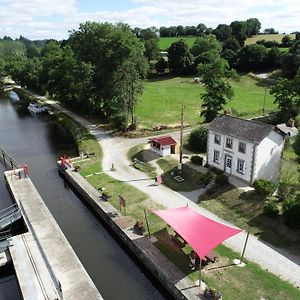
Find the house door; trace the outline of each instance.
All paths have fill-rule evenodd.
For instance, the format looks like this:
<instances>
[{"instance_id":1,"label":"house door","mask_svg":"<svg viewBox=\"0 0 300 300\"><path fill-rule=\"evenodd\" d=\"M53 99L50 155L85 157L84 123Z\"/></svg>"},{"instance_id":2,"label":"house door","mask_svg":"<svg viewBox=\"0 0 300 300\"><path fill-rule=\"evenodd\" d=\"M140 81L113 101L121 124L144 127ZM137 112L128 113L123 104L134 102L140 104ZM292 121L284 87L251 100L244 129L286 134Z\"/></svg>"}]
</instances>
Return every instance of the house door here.
<instances>
[{"instance_id":1,"label":"house door","mask_svg":"<svg viewBox=\"0 0 300 300\"><path fill-rule=\"evenodd\" d=\"M231 174L232 162L232 156L228 155L227 155L225 157L225 171L226 173Z\"/></svg>"},{"instance_id":2,"label":"house door","mask_svg":"<svg viewBox=\"0 0 300 300\"><path fill-rule=\"evenodd\" d=\"M171 145L171 154L175 154L175 145Z\"/></svg>"}]
</instances>

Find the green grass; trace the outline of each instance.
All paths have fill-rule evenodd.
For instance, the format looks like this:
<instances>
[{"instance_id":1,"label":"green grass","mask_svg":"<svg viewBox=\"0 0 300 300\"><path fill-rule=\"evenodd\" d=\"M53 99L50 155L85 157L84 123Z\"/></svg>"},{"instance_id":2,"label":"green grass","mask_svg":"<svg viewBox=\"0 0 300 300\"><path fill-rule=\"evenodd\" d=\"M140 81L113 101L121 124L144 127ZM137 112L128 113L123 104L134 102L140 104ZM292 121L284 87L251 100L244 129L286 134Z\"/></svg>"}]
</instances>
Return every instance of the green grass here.
<instances>
[{"instance_id":1,"label":"green grass","mask_svg":"<svg viewBox=\"0 0 300 300\"><path fill-rule=\"evenodd\" d=\"M288 283L282 280L270 273L261 269L257 264L247 261L246 266L241 268L232 264L232 260L241 256L223 245L219 245L214 251L218 256L217 262L209 264L202 269L202 278L209 287L221 291L223 295L223 299L238 299L242 300L263 299L299 299L300 295L300 291ZM187 254L189 250L179 248L168 236L167 230L164 229L154 235L159 239L155 244L160 251L192 280L195 281L199 279L199 272L191 270L189 266L189 259Z\"/></svg>"},{"instance_id":2,"label":"green grass","mask_svg":"<svg viewBox=\"0 0 300 300\"><path fill-rule=\"evenodd\" d=\"M205 175L198 172L183 164L183 170L182 174L179 174L177 169L178 161L174 159L170 158L162 158L157 161L157 164L161 167L164 172L163 177L163 184L169 187L173 190L178 191L192 191L201 187L201 182ZM172 172L184 178L184 181L180 182L176 181L171 174Z\"/></svg>"},{"instance_id":3,"label":"green grass","mask_svg":"<svg viewBox=\"0 0 300 300\"><path fill-rule=\"evenodd\" d=\"M156 169L149 163L145 162L143 155L144 147L146 146L143 144L139 144L141 145L137 145L131 148L128 153L128 158L133 162L133 166L137 169L145 173L150 177L154 177L157 176ZM142 164L138 162L134 162L134 159L138 159L136 160L140 161L144 163Z\"/></svg>"},{"instance_id":4,"label":"green grass","mask_svg":"<svg viewBox=\"0 0 300 300\"><path fill-rule=\"evenodd\" d=\"M174 77L174 78L155 80L150 80L146 82L144 92L141 101L138 103L136 111L140 127L153 128L160 125L171 125L180 124L181 105L185 104L184 115L184 123L193 126L204 120L200 117L201 103L202 105L201 95L204 91L203 85L193 83L193 77ZM232 108L238 116L249 117L262 114L263 100L264 102L265 87L259 82L247 76L241 76L240 82L232 82L234 93L233 100L226 105L227 108ZM273 111L277 109L274 103L274 97L269 94L269 88L267 88L265 107L265 112Z\"/></svg>"},{"instance_id":5,"label":"green grass","mask_svg":"<svg viewBox=\"0 0 300 300\"><path fill-rule=\"evenodd\" d=\"M245 43L246 45L255 44L257 41L262 40L271 41L275 41L279 43L281 43L281 41L283 37L285 34L270 34L266 35L256 35L249 38L248 37ZM295 39L295 34L290 34L288 35L292 38L290 39Z\"/></svg>"},{"instance_id":6,"label":"green grass","mask_svg":"<svg viewBox=\"0 0 300 300\"><path fill-rule=\"evenodd\" d=\"M160 50L167 50L173 42L175 42L181 39L185 40L190 49L193 45L196 39L196 37L192 36L194 37L161 37L159 40L159 46ZM277 41L275 42L281 43L282 38L285 34L270 34L268 35L256 35L249 38L248 37L246 41L245 42L246 45L253 44L260 40L273 41ZM292 38L290 39L295 39L295 34L290 34L288 35Z\"/></svg>"},{"instance_id":7,"label":"green grass","mask_svg":"<svg viewBox=\"0 0 300 300\"><path fill-rule=\"evenodd\" d=\"M192 47L196 39L196 37L161 37L159 40L159 49L162 50L166 50L170 47L172 43L177 41L181 39L185 40L189 48Z\"/></svg>"}]
</instances>

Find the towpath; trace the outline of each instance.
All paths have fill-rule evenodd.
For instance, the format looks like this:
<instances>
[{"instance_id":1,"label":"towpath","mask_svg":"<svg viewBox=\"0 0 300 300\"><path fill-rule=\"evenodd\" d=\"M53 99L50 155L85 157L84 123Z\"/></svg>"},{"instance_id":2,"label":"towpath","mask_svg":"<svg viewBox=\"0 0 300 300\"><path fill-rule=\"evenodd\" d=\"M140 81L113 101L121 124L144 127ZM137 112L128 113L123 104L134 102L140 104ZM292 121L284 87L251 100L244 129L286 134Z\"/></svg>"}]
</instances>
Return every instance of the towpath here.
<instances>
[{"instance_id":1,"label":"towpath","mask_svg":"<svg viewBox=\"0 0 300 300\"><path fill-rule=\"evenodd\" d=\"M168 208L175 208L184 206L188 204L190 208L214 220L234 227L234 225L227 222L205 209L199 206L185 195L174 191L163 185L155 186L153 179L149 179L145 174L131 167L131 164L127 157L128 150L135 145L147 142L147 138L127 139L113 136L108 132L104 130L54 102L48 100L49 104L59 109L76 120L84 126L88 128L91 133L96 136L103 150L103 171L113 178L127 183L137 188L148 195L156 202ZM245 257L249 260L255 262L265 269L300 288L300 258L284 252L284 251L258 239L256 236L250 235L245 253ZM225 241L225 245L240 253L242 251L246 236L246 232L242 232L237 235ZM179 132L170 134L176 139L179 135ZM112 163L117 171L110 171ZM196 197L193 194L192 198Z\"/></svg>"}]
</instances>

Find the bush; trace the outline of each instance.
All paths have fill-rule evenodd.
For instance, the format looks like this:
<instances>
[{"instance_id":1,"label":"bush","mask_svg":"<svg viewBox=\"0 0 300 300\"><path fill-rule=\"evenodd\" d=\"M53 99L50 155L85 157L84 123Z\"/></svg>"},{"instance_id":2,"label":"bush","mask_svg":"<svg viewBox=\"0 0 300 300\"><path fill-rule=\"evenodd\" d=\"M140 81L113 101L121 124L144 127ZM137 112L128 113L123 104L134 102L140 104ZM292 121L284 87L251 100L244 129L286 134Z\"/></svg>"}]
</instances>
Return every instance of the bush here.
<instances>
[{"instance_id":1,"label":"bush","mask_svg":"<svg viewBox=\"0 0 300 300\"><path fill-rule=\"evenodd\" d=\"M215 181L218 186L223 186L227 184L228 182L228 177L227 175L223 173L224 174L220 174L216 176L216 180Z\"/></svg>"},{"instance_id":2,"label":"bush","mask_svg":"<svg viewBox=\"0 0 300 300\"><path fill-rule=\"evenodd\" d=\"M259 180L254 181L253 185L257 194L261 195L265 197L269 195L273 194L277 187L277 185L267 180L263 179L259 179Z\"/></svg>"},{"instance_id":3,"label":"bush","mask_svg":"<svg viewBox=\"0 0 300 300\"><path fill-rule=\"evenodd\" d=\"M286 225L292 228L300 228L300 200L295 197L290 197L290 198L286 200L283 204L283 215L284 221Z\"/></svg>"},{"instance_id":4,"label":"bush","mask_svg":"<svg viewBox=\"0 0 300 300\"><path fill-rule=\"evenodd\" d=\"M210 171L206 173L201 180L201 185L202 187L206 187L211 181L213 178L213 172Z\"/></svg>"},{"instance_id":5,"label":"bush","mask_svg":"<svg viewBox=\"0 0 300 300\"><path fill-rule=\"evenodd\" d=\"M293 146L295 152L299 157L300 155L300 134L299 132L295 138Z\"/></svg>"},{"instance_id":6,"label":"bush","mask_svg":"<svg viewBox=\"0 0 300 300\"><path fill-rule=\"evenodd\" d=\"M203 164L203 157L197 156L192 156L191 158L191 162L195 164L200 165L202 166Z\"/></svg>"},{"instance_id":7,"label":"bush","mask_svg":"<svg viewBox=\"0 0 300 300\"><path fill-rule=\"evenodd\" d=\"M200 127L195 129L190 133L188 140L188 145L191 150L197 152L206 152L207 138L208 129L204 127Z\"/></svg>"},{"instance_id":8,"label":"bush","mask_svg":"<svg viewBox=\"0 0 300 300\"><path fill-rule=\"evenodd\" d=\"M278 216L279 212L279 210L277 204L273 201L267 201L263 209L264 214L269 217L274 218Z\"/></svg>"},{"instance_id":9,"label":"bush","mask_svg":"<svg viewBox=\"0 0 300 300\"><path fill-rule=\"evenodd\" d=\"M279 200L282 201L283 201L291 196L294 192L294 187L284 182L280 182L278 188L277 195Z\"/></svg>"}]
</instances>

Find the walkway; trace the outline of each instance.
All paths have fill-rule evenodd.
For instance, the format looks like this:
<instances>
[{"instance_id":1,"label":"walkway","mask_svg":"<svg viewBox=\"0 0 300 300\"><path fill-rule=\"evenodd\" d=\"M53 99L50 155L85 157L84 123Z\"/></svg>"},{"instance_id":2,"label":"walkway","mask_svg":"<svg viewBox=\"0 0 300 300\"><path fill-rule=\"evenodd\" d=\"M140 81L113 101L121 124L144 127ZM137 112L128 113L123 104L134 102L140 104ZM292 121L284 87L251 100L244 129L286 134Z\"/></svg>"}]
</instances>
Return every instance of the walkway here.
<instances>
[{"instance_id":1,"label":"walkway","mask_svg":"<svg viewBox=\"0 0 300 300\"><path fill-rule=\"evenodd\" d=\"M168 208L172 208L181 207L187 204L196 211L212 219L234 227L235 226L221 219L216 215L201 207L183 195L173 191L163 185L157 186L153 186L153 179L149 179L145 174L131 167L127 156L127 152L132 146L146 142L148 138L128 139L112 136L91 123L57 104L57 103L48 100L47 103L61 110L89 129L92 134L96 136L103 150L103 171L115 179L126 182L144 192L156 202ZM284 279L290 282L296 287L300 287L300 258L283 252L281 249L271 246L250 234L245 254L247 259L257 263L263 268ZM225 245L240 253L242 250L246 237L246 232L241 233L227 240ZM117 171L111 172L110 168L113 163ZM170 133L176 139L179 133Z\"/></svg>"}]
</instances>

